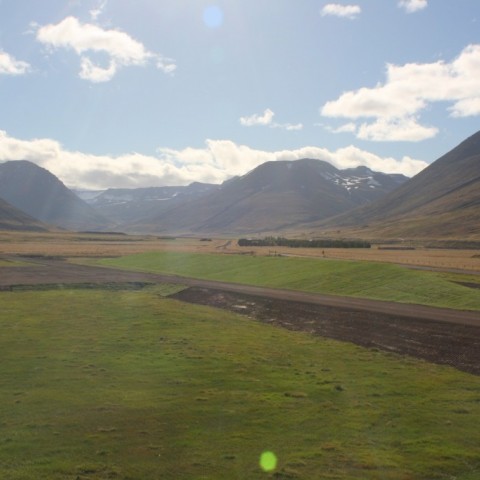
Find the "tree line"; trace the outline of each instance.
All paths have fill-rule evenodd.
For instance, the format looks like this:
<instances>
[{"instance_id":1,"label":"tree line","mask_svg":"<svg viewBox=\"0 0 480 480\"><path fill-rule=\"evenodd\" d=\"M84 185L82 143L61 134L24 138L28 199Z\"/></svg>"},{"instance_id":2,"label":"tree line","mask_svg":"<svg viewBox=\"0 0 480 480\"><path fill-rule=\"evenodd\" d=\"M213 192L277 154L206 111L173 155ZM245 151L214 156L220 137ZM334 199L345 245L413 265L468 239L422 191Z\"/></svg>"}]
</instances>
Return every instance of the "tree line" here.
<instances>
[{"instance_id":1,"label":"tree line","mask_svg":"<svg viewBox=\"0 0 480 480\"><path fill-rule=\"evenodd\" d=\"M369 242L361 240L324 239L313 239L309 240L303 239L289 239L282 237L266 237L262 239L252 239L242 238L238 240L238 246L254 247L259 246L278 247L282 246L296 248L371 248L371 244Z\"/></svg>"}]
</instances>

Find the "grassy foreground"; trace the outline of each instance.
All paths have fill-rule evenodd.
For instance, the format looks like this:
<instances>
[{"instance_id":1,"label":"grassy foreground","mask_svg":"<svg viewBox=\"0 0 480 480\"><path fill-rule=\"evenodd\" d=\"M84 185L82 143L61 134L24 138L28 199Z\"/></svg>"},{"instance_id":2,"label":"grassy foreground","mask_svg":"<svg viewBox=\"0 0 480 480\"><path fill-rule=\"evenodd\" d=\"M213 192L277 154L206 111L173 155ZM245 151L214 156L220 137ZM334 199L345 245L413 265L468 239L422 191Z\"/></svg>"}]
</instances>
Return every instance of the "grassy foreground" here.
<instances>
[{"instance_id":1,"label":"grassy foreground","mask_svg":"<svg viewBox=\"0 0 480 480\"><path fill-rule=\"evenodd\" d=\"M193 254L169 252L157 252L133 255L117 258L102 259L100 263L104 265L151 272L175 274L184 276L298 290L312 292L368 298L468 310L480 310L480 289L469 288L453 282L455 275L408 269L397 265L374 262L287 257L270 257L258 256ZM469 280L479 282L479 277L473 277ZM464 281L467 276L458 276Z\"/></svg>"},{"instance_id":2,"label":"grassy foreground","mask_svg":"<svg viewBox=\"0 0 480 480\"><path fill-rule=\"evenodd\" d=\"M383 479L390 480L442 479L473 480L480 474L480 378L451 369L268 326L228 313L162 298L162 291L152 287L135 291L83 290L30 291L0 293L0 423L0 477L11 480L190 479ZM258 466L261 453L272 450L279 460L275 471L265 472Z\"/></svg>"}]
</instances>

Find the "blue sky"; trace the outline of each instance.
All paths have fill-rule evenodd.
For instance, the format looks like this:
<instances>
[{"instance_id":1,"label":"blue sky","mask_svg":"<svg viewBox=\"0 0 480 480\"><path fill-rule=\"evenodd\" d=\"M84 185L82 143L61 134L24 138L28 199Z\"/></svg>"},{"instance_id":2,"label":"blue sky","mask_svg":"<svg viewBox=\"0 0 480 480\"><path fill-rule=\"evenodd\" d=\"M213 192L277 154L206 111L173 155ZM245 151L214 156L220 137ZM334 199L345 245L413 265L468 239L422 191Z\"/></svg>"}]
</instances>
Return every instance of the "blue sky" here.
<instances>
[{"instance_id":1,"label":"blue sky","mask_svg":"<svg viewBox=\"0 0 480 480\"><path fill-rule=\"evenodd\" d=\"M0 160L28 159L52 171L68 185L83 188L129 187L182 184L198 181L218 183L234 175L242 175L264 161L309 157L327 160L341 168L364 164L375 170L413 175L479 129L480 103L480 2L476 0L356 0L341 2L310 0L134 0L0 0Z\"/></svg>"}]
</instances>

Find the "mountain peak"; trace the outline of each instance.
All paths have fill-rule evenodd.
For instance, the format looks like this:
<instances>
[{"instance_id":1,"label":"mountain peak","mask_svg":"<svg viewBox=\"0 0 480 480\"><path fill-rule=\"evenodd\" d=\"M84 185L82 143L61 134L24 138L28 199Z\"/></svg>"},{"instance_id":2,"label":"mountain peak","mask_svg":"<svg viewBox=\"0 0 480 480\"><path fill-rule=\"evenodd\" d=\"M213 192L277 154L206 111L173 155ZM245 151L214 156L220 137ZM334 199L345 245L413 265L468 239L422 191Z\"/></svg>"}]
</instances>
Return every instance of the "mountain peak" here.
<instances>
[{"instance_id":1,"label":"mountain peak","mask_svg":"<svg viewBox=\"0 0 480 480\"><path fill-rule=\"evenodd\" d=\"M14 160L0 164L0 196L16 208L39 220L67 229L78 230L104 228L108 222L66 187L57 177L47 170L27 160Z\"/></svg>"}]
</instances>

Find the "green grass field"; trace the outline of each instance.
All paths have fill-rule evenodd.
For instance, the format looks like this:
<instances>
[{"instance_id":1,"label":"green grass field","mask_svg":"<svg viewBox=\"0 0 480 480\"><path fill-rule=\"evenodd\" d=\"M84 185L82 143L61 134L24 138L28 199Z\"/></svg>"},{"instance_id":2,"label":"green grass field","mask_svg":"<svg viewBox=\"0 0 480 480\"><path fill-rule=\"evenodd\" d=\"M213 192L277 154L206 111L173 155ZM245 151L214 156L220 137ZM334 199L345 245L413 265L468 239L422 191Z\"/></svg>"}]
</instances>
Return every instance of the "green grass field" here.
<instances>
[{"instance_id":1,"label":"green grass field","mask_svg":"<svg viewBox=\"0 0 480 480\"><path fill-rule=\"evenodd\" d=\"M30 266L31 264L27 262L25 262L18 260L11 260L1 259L0 257L0 267L17 267Z\"/></svg>"},{"instance_id":2,"label":"green grass field","mask_svg":"<svg viewBox=\"0 0 480 480\"><path fill-rule=\"evenodd\" d=\"M136 291L88 290L21 291L0 293L0 426L0 477L11 480L281 479L403 480L478 479L480 474L480 378L453 369L268 326L222 311L182 303L162 297L172 289L151 287ZM258 463L261 453L272 450L279 460L275 471L263 472Z\"/></svg>"},{"instance_id":3,"label":"green grass field","mask_svg":"<svg viewBox=\"0 0 480 480\"><path fill-rule=\"evenodd\" d=\"M311 292L369 298L469 310L480 310L480 290L459 285L453 282L455 275L408 269L397 265L373 262L287 257L259 257L253 256L193 254L166 252L159 252L104 259L99 262L103 265L151 272L175 274L184 276L306 291ZM479 277L469 276L470 281L479 282ZM468 276L459 276L464 282Z\"/></svg>"}]
</instances>

